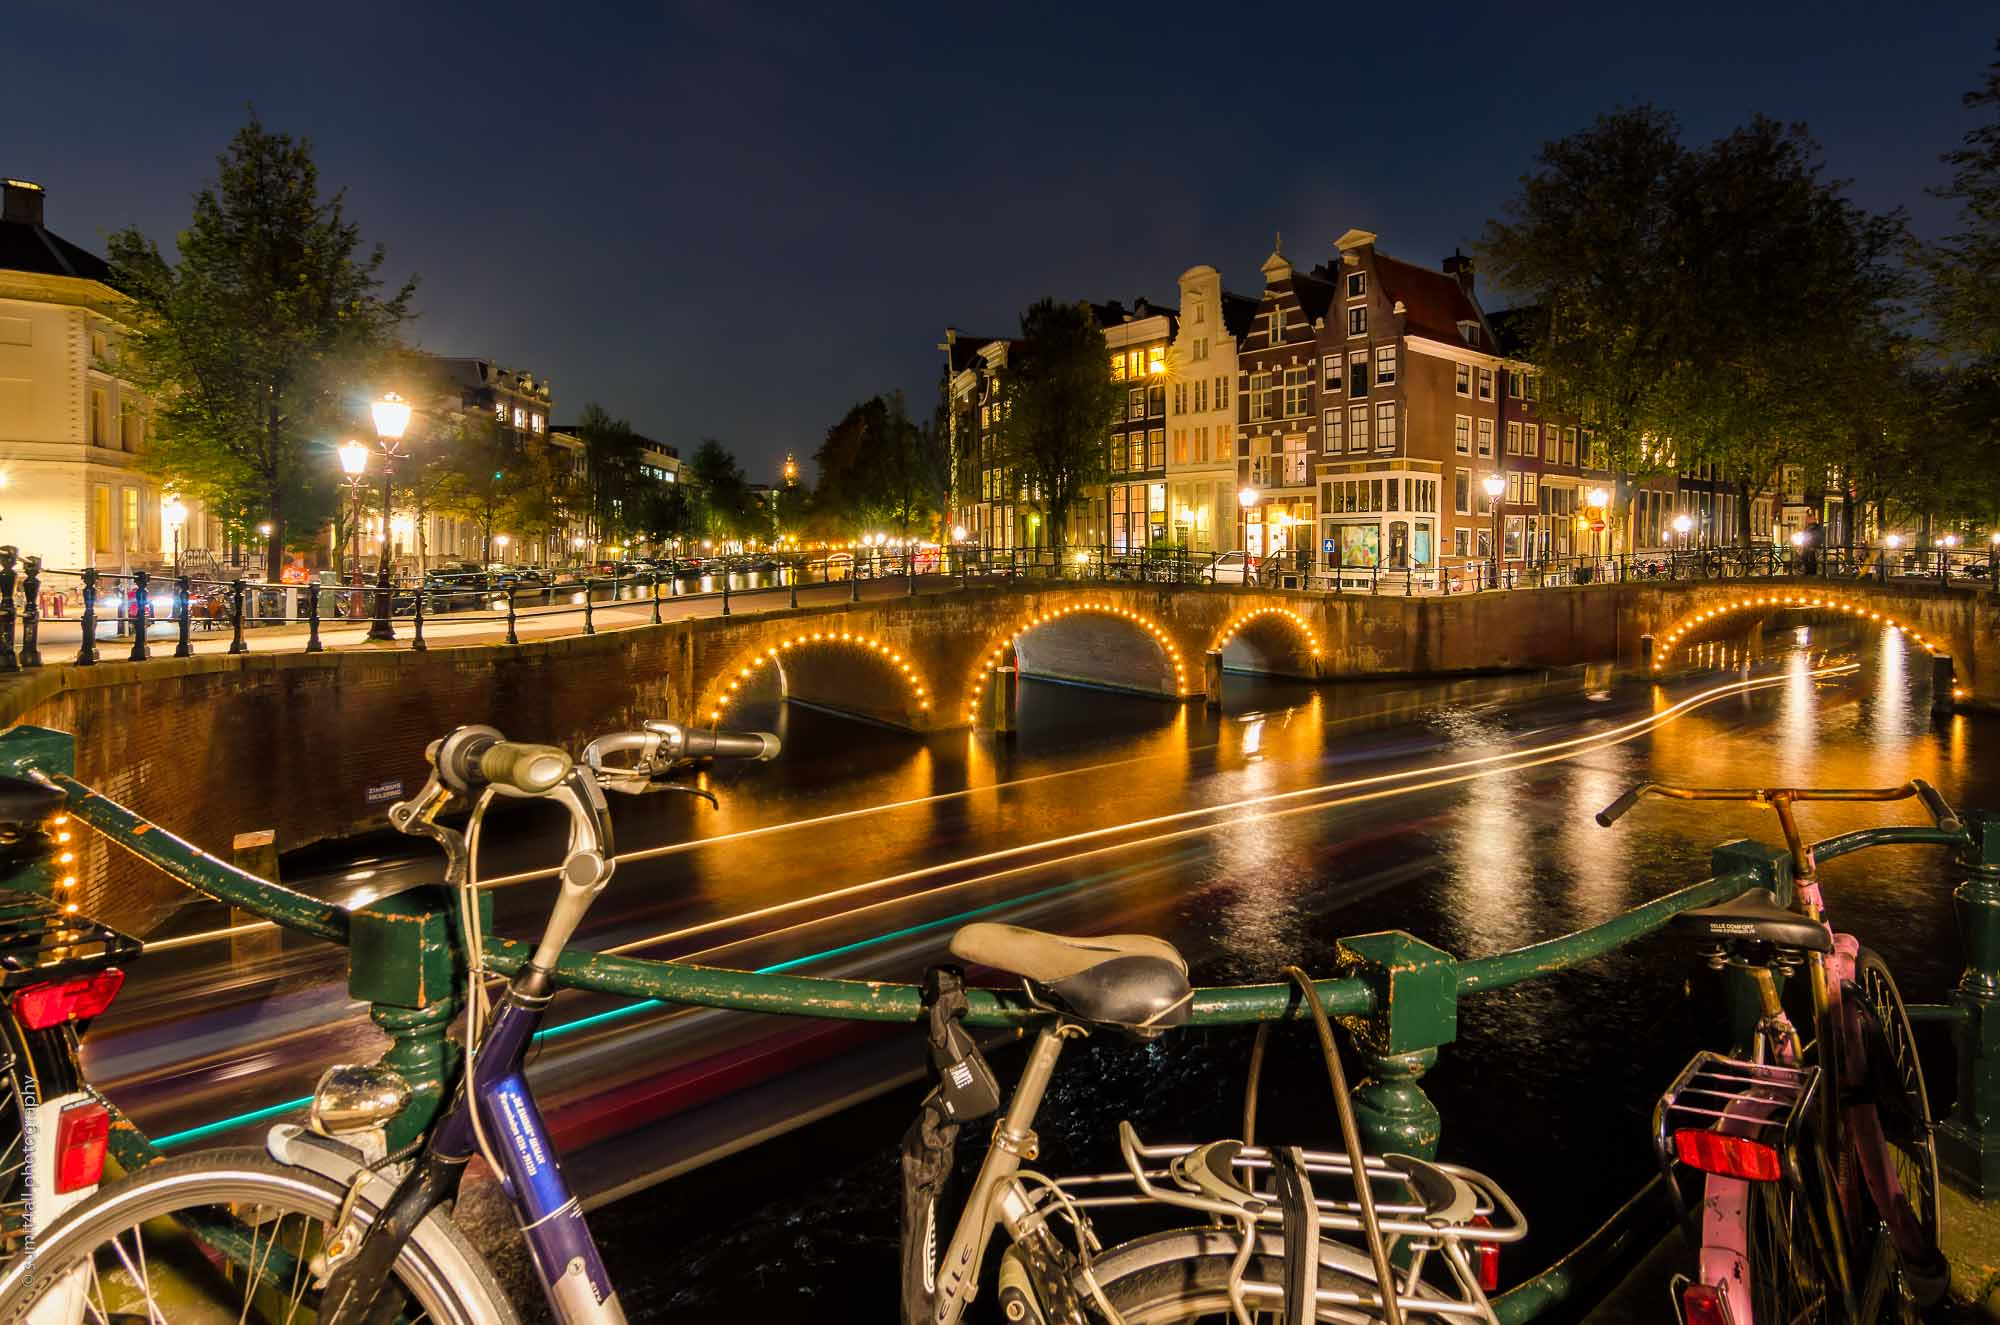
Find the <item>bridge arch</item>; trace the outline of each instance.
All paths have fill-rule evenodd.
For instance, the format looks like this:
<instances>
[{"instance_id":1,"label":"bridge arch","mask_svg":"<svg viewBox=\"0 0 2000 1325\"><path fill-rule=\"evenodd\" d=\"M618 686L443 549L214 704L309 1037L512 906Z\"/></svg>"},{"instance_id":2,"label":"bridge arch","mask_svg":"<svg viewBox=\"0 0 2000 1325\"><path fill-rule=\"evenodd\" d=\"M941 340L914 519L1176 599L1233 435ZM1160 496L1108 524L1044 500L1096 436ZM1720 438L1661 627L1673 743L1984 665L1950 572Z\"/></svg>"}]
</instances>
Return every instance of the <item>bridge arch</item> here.
<instances>
[{"instance_id":1,"label":"bridge arch","mask_svg":"<svg viewBox=\"0 0 2000 1325\"><path fill-rule=\"evenodd\" d=\"M1007 663L1011 651L1017 656L1020 641L1036 629L1077 615L1092 615L1121 620L1146 633L1156 645L1165 664L1173 672L1173 698L1185 698L1188 693L1187 660L1169 629L1153 617L1107 599L1092 598L1035 606L981 652L967 685L964 714L967 721L977 721L979 705L996 669Z\"/></svg>"},{"instance_id":2,"label":"bridge arch","mask_svg":"<svg viewBox=\"0 0 2000 1325\"><path fill-rule=\"evenodd\" d=\"M1686 614L1676 620L1658 637L1653 660L1653 671L1663 670L1677 648L1694 632L1719 619L1746 614L1768 614L1775 611L1813 610L1844 613L1856 619L1877 622L1904 635L1934 655L1938 652L1937 642L1925 636L1912 625L1854 599L1835 592L1744 592L1716 605Z\"/></svg>"},{"instance_id":3,"label":"bridge arch","mask_svg":"<svg viewBox=\"0 0 2000 1325\"><path fill-rule=\"evenodd\" d=\"M1230 618L1215 635L1209 647L1209 653L1224 654L1232 643L1238 643L1260 657L1266 665L1253 670L1317 676L1323 649L1321 638L1301 614L1283 606L1265 605L1240 612ZM1274 632L1298 652L1284 661L1289 664L1289 670L1269 665L1272 661L1261 647L1251 642L1250 635L1268 637Z\"/></svg>"},{"instance_id":4,"label":"bridge arch","mask_svg":"<svg viewBox=\"0 0 2000 1325\"><path fill-rule=\"evenodd\" d=\"M914 720L907 725L923 726L932 706L933 687L912 658L887 641L861 630L798 629L759 647L744 651L719 673L699 708L710 723L720 723L733 705L767 667L777 671L785 698L814 699L799 693L802 679L813 675L814 662L838 658L843 666L858 658L872 664L864 683L879 687L888 703L854 706L868 717L870 708L907 712Z\"/></svg>"}]
</instances>

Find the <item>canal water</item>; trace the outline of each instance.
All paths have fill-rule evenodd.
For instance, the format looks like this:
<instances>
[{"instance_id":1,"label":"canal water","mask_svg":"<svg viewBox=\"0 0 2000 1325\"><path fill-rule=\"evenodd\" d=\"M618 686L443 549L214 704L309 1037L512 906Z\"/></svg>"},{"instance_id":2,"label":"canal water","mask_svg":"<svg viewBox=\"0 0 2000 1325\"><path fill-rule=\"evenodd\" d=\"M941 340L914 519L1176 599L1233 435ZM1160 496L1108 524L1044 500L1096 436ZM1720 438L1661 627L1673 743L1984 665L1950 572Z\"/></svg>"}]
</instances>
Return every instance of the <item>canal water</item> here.
<instances>
[{"instance_id":1,"label":"canal water","mask_svg":"<svg viewBox=\"0 0 2000 1325\"><path fill-rule=\"evenodd\" d=\"M1339 936L1401 928L1460 957L1480 957L1586 926L1707 875L1710 848L1733 837L1778 838L1774 819L1748 806L1648 802L1610 831L1590 817L1630 784L1878 786L1923 776L1960 807L2000 807L2000 726L1991 718L1929 716L1928 657L1901 638L1815 629L1768 638L1754 666L1782 683L1695 708L1649 733L1536 766L1380 799L1362 799L1024 871L954 906L1076 889L1039 908L1025 923L1086 933L1141 929L1180 943L1200 984L1273 981L1288 961L1325 972ZM1188 804L1213 804L1612 730L1670 702L1642 680L1568 676L1321 688L1229 677L1222 715L1072 687L1025 684L1019 733L1009 745L957 736L923 741L793 707L740 715L784 730L785 759L729 779L724 804L765 823L817 818L993 781L1014 785L999 795L828 823L792 841L663 858L647 877L754 898L763 894L746 877L884 875L1015 835L1050 836ZM1694 1048L1715 1036L1706 974L1689 941L1662 935L1571 972L1463 1002L1458 1035L1423 1082L1444 1117L1441 1157L1494 1175L1526 1211L1533 1234L1503 1258L1509 1281L1539 1270L1584 1236L1654 1171L1646 1130L1653 1101ZM781 1319L887 1318L895 1311L897 1143L918 1096L908 1089L593 1213L633 1319L712 1319L748 1308ZM1182 1032L1142 1046L1099 1035L1066 1055L1040 1124L1045 1172L1115 1169L1115 1124L1129 1117L1148 1140L1238 1136L1248 1032ZM1959 975L1949 864L1935 853L1901 849L1837 861L1824 871L1833 917L1887 957L1909 1001L1939 1001ZM1323 1072L1306 1033L1276 1036L1259 1123L1260 1138L1332 1148L1337 1136ZM1810 807L1802 817L1813 837L1919 814L1909 805ZM1737 678L1743 657L1727 644L1708 646L1714 674L1678 684L1672 699ZM1950 1103L1949 1044L1925 1035L1935 1109ZM642 838L687 830L675 806ZM871 923L935 917L914 901ZM1815 679L1815 668L1857 661L1849 675ZM707 822L704 832L726 833L749 818ZM1000 1055L1004 1085L1019 1054ZM913 980L917 968L869 972Z\"/></svg>"}]
</instances>

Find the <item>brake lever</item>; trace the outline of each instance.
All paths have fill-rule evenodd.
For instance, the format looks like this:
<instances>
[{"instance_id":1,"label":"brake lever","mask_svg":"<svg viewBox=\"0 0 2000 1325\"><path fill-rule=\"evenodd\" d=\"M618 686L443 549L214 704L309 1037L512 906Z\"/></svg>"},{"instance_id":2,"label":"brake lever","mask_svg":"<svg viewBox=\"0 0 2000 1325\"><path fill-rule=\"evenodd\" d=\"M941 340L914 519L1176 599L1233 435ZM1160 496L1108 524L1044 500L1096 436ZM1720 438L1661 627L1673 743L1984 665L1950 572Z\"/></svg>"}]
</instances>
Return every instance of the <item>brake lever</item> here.
<instances>
[{"instance_id":1,"label":"brake lever","mask_svg":"<svg viewBox=\"0 0 2000 1325\"><path fill-rule=\"evenodd\" d=\"M693 796L707 800L713 808L719 808L719 799L713 792L706 788L690 784L666 780L657 780L640 794L656 792L676 792Z\"/></svg>"}]
</instances>

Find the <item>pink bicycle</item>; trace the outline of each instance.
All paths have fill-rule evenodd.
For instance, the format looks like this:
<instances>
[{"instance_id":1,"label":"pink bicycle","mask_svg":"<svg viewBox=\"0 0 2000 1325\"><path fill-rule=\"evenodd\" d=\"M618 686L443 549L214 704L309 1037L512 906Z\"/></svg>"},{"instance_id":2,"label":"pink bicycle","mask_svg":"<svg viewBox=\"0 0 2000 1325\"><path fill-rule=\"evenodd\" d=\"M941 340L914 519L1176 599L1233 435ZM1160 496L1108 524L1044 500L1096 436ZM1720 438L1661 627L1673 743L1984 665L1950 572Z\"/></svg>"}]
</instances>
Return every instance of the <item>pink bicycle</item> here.
<instances>
[{"instance_id":1,"label":"pink bicycle","mask_svg":"<svg viewBox=\"0 0 2000 1325\"><path fill-rule=\"evenodd\" d=\"M1698 1249L1697 1274L1675 1278L1673 1298L1684 1325L1785 1325L1916 1320L1944 1297L1949 1277L1939 1246L1939 1181L1928 1100L1910 1022L1888 966L1854 937L1830 927L1817 875L1818 862L1868 846L1894 844L1953 845L1964 841L1960 820L1932 787L1914 780L1896 788L1857 790L1683 788L1646 784L1627 792L1596 818L1607 827L1644 796L1754 802L1777 812L1791 860L1775 862L1771 883L1717 906L1680 913L1673 923L1714 940L1703 956L1724 974L1736 1009L1733 1055L1698 1053L1656 1106L1653 1134L1663 1171ZM1811 845L1801 838L1793 807L1807 801L1891 801L1919 799L1936 828L1871 828ZM1703 1174L1700 1206L1690 1212L1678 1176L1686 1168ZM1811 1032L1803 1038L1788 1003Z\"/></svg>"}]
</instances>

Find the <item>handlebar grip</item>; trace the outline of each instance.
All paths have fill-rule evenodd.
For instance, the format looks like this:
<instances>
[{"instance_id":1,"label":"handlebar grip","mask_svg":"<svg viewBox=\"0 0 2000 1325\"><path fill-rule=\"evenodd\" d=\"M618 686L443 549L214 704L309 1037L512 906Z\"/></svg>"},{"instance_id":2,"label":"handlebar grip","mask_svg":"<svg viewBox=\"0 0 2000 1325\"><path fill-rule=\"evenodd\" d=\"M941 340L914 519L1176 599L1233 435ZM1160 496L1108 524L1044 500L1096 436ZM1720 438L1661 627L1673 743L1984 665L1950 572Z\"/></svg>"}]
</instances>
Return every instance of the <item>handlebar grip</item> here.
<instances>
[{"instance_id":1,"label":"handlebar grip","mask_svg":"<svg viewBox=\"0 0 2000 1325\"><path fill-rule=\"evenodd\" d=\"M541 795L561 784L573 767L571 756L560 748L549 745L496 741L479 752L476 762L479 777L486 782L510 788L528 795Z\"/></svg>"},{"instance_id":2,"label":"handlebar grip","mask_svg":"<svg viewBox=\"0 0 2000 1325\"><path fill-rule=\"evenodd\" d=\"M762 762L776 759L781 749L779 738L770 732L731 732L686 730L684 734L683 755L688 758L708 757L750 759Z\"/></svg>"},{"instance_id":3,"label":"handlebar grip","mask_svg":"<svg viewBox=\"0 0 2000 1325\"><path fill-rule=\"evenodd\" d=\"M1632 808L1646 791L1649 784L1641 784L1627 790L1603 810L1599 811L1594 818L1601 827L1609 827Z\"/></svg>"},{"instance_id":4,"label":"handlebar grip","mask_svg":"<svg viewBox=\"0 0 2000 1325\"><path fill-rule=\"evenodd\" d=\"M1962 824L1958 817L1941 795L1931 784L1921 779L1912 779L1912 785L1920 802L1931 816L1939 829L1946 832L1962 832Z\"/></svg>"}]
</instances>

